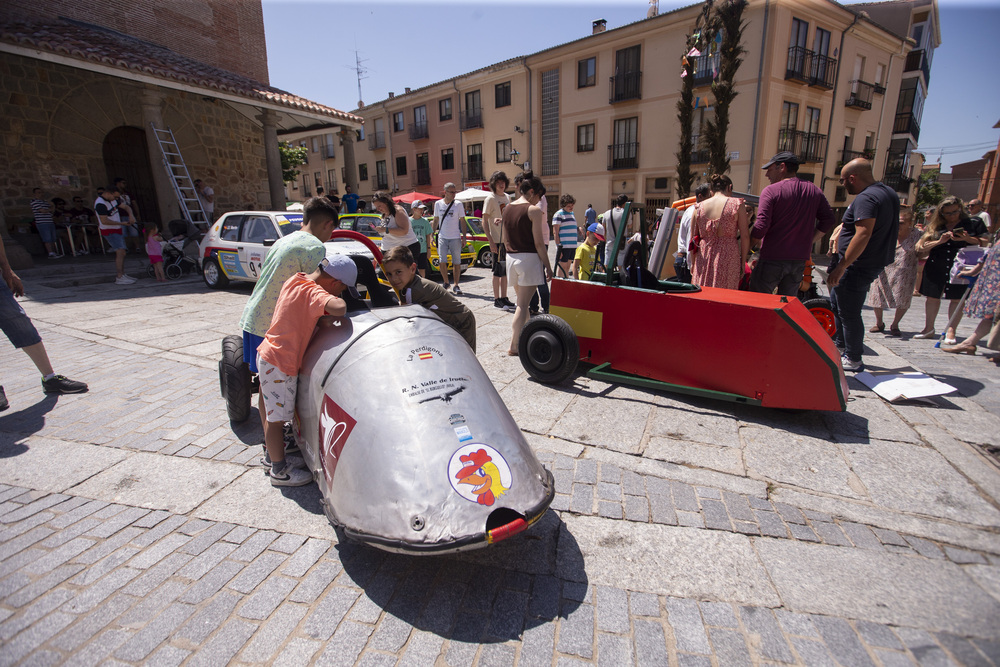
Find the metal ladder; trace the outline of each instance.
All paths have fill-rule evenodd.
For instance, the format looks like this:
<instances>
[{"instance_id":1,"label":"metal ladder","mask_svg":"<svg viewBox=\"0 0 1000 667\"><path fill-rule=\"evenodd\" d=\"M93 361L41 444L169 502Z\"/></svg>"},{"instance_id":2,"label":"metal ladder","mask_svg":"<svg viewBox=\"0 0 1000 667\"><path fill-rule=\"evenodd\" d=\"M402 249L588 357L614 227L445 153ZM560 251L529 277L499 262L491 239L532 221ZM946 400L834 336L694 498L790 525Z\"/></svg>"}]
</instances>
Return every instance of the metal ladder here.
<instances>
[{"instance_id":1,"label":"metal ladder","mask_svg":"<svg viewBox=\"0 0 1000 667\"><path fill-rule=\"evenodd\" d=\"M181 213L186 220L205 230L210 224L194 185L175 140L174 136L170 128L164 129L158 129L151 122L151 126L162 154L163 162L180 205Z\"/></svg>"}]
</instances>

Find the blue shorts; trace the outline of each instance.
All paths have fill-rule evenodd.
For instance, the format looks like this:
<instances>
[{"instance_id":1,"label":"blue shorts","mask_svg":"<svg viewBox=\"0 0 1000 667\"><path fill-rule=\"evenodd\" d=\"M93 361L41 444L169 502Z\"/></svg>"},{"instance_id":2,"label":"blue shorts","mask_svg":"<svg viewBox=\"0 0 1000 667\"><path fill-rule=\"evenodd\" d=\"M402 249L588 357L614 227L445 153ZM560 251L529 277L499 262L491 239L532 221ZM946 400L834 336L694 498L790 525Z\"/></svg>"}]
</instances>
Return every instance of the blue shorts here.
<instances>
[{"instance_id":1,"label":"blue shorts","mask_svg":"<svg viewBox=\"0 0 1000 667\"><path fill-rule=\"evenodd\" d=\"M6 282L0 280L0 328L8 338L15 348L24 348L41 342L41 337L23 309L15 299Z\"/></svg>"},{"instance_id":2,"label":"blue shorts","mask_svg":"<svg viewBox=\"0 0 1000 667\"><path fill-rule=\"evenodd\" d=\"M56 242L56 227L54 223L36 223L36 227L43 243L51 244Z\"/></svg>"},{"instance_id":3,"label":"blue shorts","mask_svg":"<svg viewBox=\"0 0 1000 667\"><path fill-rule=\"evenodd\" d=\"M259 373L257 365L257 349L265 338L258 336L244 330L243 335L243 359L253 373Z\"/></svg>"},{"instance_id":4,"label":"blue shorts","mask_svg":"<svg viewBox=\"0 0 1000 667\"><path fill-rule=\"evenodd\" d=\"M104 238L112 249L117 250L125 250L126 248L123 234L119 233L114 233L109 235L105 235Z\"/></svg>"},{"instance_id":5,"label":"blue shorts","mask_svg":"<svg viewBox=\"0 0 1000 667\"><path fill-rule=\"evenodd\" d=\"M447 268L447 260L449 255L451 256L452 268L458 268L461 264L461 252L463 244L461 238L447 239L439 237L438 244L438 251L441 269Z\"/></svg>"}]
</instances>

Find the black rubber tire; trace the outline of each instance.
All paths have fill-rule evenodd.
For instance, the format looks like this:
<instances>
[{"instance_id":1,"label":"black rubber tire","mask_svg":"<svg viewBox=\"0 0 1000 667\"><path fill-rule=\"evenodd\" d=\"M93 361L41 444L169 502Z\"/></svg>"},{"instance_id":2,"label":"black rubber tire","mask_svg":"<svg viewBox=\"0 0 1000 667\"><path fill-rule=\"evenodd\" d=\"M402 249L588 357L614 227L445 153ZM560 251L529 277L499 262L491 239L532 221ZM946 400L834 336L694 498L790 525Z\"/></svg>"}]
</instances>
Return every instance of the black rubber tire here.
<instances>
[{"instance_id":1,"label":"black rubber tire","mask_svg":"<svg viewBox=\"0 0 1000 667\"><path fill-rule=\"evenodd\" d=\"M225 400L229 418L232 422L237 423L243 422L249 417L251 408L251 375L249 367L243 360L243 341L241 336L231 335L225 337L222 342L222 357L219 363L219 370L220 388L222 396Z\"/></svg>"},{"instance_id":2,"label":"black rubber tire","mask_svg":"<svg viewBox=\"0 0 1000 667\"><path fill-rule=\"evenodd\" d=\"M575 333L566 321L556 316L546 314L532 317L523 328L518 341L518 354L523 368L535 379L546 384L554 384L564 381L574 373L579 359L579 344Z\"/></svg>"},{"instance_id":3,"label":"black rubber tire","mask_svg":"<svg viewBox=\"0 0 1000 667\"><path fill-rule=\"evenodd\" d=\"M230 281L226 275L224 274L215 258L205 260L202 274L205 282L208 287L214 289L221 289L227 287Z\"/></svg>"},{"instance_id":4,"label":"black rubber tire","mask_svg":"<svg viewBox=\"0 0 1000 667\"><path fill-rule=\"evenodd\" d=\"M165 266L165 274L168 279L173 280L177 279L181 277L183 273L183 271L181 267L175 264Z\"/></svg>"},{"instance_id":5,"label":"black rubber tire","mask_svg":"<svg viewBox=\"0 0 1000 667\"><path fill-rule=\"evenodd\" d=\"M812 313L826 333L832 337L836 334L838 323L829 298L823 297L810 299L803 302L803 306Z\"/></svg>"},{"instance_id":6,"label":"black rubber tire","mask_svg":"<svg viewBox=\"0 0 1000 667\"><path fill-rule=\"evenodd\" d=\"M492 269L494 261L494 255L489 246L485 246L480 251L477 257L477 264L483 268Z\"/></svg>"},{"instance_id":7,"label":"black rubber tire","mask_svg":"<svg viewBox=\"0 0 1000 667\"><path fill-rule=\"evenodd\" d=\"M147 267L146 272L148 277L151 278L155 278L156 276L155 271L155 267L151 264Z\"/></svg>"}]
</instances>

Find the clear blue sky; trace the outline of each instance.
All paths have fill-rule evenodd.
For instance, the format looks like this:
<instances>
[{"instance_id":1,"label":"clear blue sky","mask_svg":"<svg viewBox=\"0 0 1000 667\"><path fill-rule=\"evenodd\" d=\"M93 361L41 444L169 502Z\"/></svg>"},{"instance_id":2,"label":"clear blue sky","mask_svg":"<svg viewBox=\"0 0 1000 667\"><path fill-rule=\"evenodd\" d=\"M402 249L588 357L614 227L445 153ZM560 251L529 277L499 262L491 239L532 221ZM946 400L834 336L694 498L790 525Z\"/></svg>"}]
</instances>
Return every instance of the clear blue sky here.
<instances>
[{"instance_id":1,"label":"clear blue sky","mask_svg":"<svg viewBox=\"0 0 1000 667\"><path fill-rule=\"evenodd\" d=\"M263 7L271 85L342 110L353 110L358 103L358 82L355 70L355 49L366 71L361 82L363 99L367 104L386 98L389 91L402 93L405 87L417 88L501 61L525 55L591 34L591 20L605 18L610 29L645 18L649 1L589 2L585 0L543 0L539 3L511 2L368 2L263 0ZM1000 129L992 129L1000 118L1000 68L996 64L996 41L1000 32L1000 0L939 0L943 44L935 52L928 98L922 119L919 149L925 153L929 162L936 162L940 153L947 172L953 164L974 160L997 145ZM693 2L660 0L661 13ZM520 15L529 15L532 23L526 28Z\"/></svg>"}]
</instances>

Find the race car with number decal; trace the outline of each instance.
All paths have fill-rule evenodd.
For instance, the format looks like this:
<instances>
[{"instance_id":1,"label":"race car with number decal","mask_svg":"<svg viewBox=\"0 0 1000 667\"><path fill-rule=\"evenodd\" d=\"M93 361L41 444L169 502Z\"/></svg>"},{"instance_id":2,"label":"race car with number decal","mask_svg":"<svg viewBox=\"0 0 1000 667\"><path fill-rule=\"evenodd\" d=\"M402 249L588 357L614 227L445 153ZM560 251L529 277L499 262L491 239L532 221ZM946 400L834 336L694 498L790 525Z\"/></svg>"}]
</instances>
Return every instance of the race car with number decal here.
<instances>
[{"instance_id":1,"label":"race car with number decal","mask_svg":"<svg viewBox=\"0 0 1000 667\"><path fill-rule=\"evenodd\" d=\"M301 212L240 211L227 213L214 223L201 242L199 255L202 275L209 288L224 288L234 281L256 282L262 266L271 246L279 239L300 229L303 217ZM344 254L361 254L373 259L373 255L364 245L352 240L326 241L334 244L337 250Z\"/></svg>"},{"instance_id":2,"label":"race car with number decal","mask_svg":"<svg viewBox=\"0 0 1000 667\"><path fill-rule=\"evenodd\" d=\"M389 289L378 283L373 270L364 282L368 288L368 301L344 293L348 306L345 317L322 317L303 359L299 376L292 430L303 457L322 494L326 516L343 537L389 551L416 554L437 554L485 547L522 532L544 515L555 495L554 477L538 460L476 356L464 338L431 311L417 305L383 307ZM233 422L250 418L251 375L242 360L242 337L235 335L224 338L219 381ZM382 253L366 239L378 260ZM337 234L361 235L352 231L337 230Z\"/></svg>"}]
</instances>

